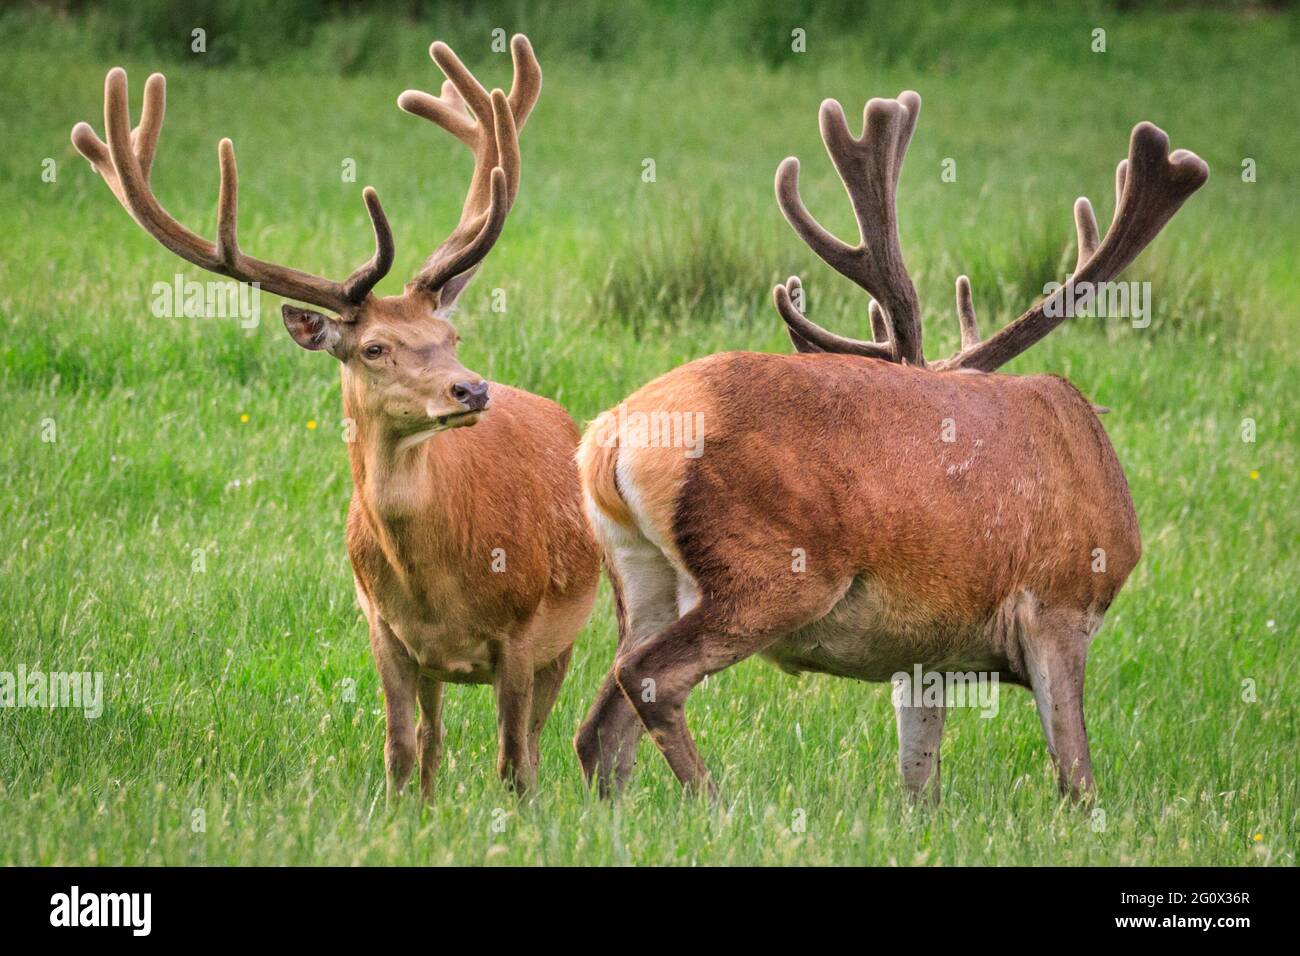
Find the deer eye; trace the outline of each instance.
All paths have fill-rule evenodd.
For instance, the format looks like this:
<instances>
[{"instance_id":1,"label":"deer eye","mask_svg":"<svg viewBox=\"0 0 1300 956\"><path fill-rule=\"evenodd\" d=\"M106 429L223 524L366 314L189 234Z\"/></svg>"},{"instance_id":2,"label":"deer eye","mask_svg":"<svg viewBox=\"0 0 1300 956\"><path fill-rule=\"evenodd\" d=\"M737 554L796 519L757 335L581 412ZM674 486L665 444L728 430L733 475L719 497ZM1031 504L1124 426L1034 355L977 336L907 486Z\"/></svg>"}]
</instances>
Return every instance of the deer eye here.
<instances>
[{"instance_id":1,"label":"deer eye","mask_svg":"<svg viewBox=\"0 0 1300 956\"><path fill-rule=\"evenodd\" d=\"M364 347L363 352L364 355L369 358L376 358L383 354L384 350L383 344L373 343Z\"/></svg>"}]
</instances>

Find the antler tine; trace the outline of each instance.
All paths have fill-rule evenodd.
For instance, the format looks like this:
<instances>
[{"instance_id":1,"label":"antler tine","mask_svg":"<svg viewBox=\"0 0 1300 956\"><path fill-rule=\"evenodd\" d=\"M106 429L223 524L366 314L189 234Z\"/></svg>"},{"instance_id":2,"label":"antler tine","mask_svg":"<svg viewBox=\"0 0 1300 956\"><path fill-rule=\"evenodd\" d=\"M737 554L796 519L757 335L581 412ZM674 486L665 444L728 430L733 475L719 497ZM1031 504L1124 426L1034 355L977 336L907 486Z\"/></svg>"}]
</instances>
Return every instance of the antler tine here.
<instances>
[{"instance_id":1,"label":"antler tine","mask_svg":"<svg viewBox=\"0 0 1300 956\"><path fill-rule=\"evenodd\" d=\"M881 306L873 299L869 304L869 316L873 332L873 339L879 343L885 343L890 341L890 330L888 320Z\"/></svg>"},{"instance_id":2,"label":"antler tine","mask_svg":"<svg viewBox=\"0 0 1300 956\"><path fill-rule=\"evenodd\" d=\"M962 349L970 348L980 342L975 311L973 306L971 286L968 276L962 275L957 278L955 286L956 294L956 305L961 335L961 341Z\"/></svg>"},{"instance_id":3,"label":"antler tine","mask_svg":"<svg viewBox=\"0 0 1300 956\"><path fill-rule=\"evenodd\" d=\"M1116 165L1115 182L1115 207L1112 219L1112 225L1118 215L1122 202L1127 175L1128 165L1128 159L1123 159Z\"/></svg>"},{"instance_id":4,"label":"antler tine","mask_svg":"<svg viewBox=\"0 0 1300 956\"><path fill-rule=\"evenodd\" d=\"M71 141L79 153L90 162L93 169L102 177L122 206L128 207L121 190L107 146L98 136L89 124L83 121L74 125L71 135Z\"/></svg>"},{"instance_id":5,"label":"antler tine","mask_svg":"<svg viewBox=\"0 0 1300 956\"><path fill-rule=\"evenodd\" d=\"M228 267L232 267L239 254L237 238L237 204L238 190L237 169L232 140L224 138L218 143L219 167L218 222L215 248L216 258Z\"/></svg>"},{"instance_id":6,"label":"antler tine","mask_svg":"<svg viewBox=\"0 0 1300 956\"><path fill-rule=\"evenodd\" d=\"M882 305L898 360L924 366L921 344L920 314L915 290L905 267L898 238L895 196L902 163L919 115L921 100L914 91L904 91L896 100L871 99L864 108L864 128L861 138L852 137L839 102L824 100L818 116L824 145L849 195L859 229L859 245L851 246L831 234L814 219L802 202L798 188L799 160L789 157L777 169L776 188L778 203L796 233L827 263L863 288Z\"/></svg>"},{"instance_id":7,"label":"antler tine","mask_svg":"<svg viewBox=\"0 0 1300 956\"><path fill-rule=\"evenodd\" d=\"M474 168L458 225L436 249L409 285L438 296L440 308L448 305L468 282L471 274L498 238L517 195L521 176L521 161L518 139L519 130L537 101L541 86L541 70L528 40L517 34L511 41L514 76L509 96L496 88L489 94L451 49L439 40L430 46L431 57L447 77L440 98L417 90L406 90L398 99L399 108L432 121L464 142L474 155Z\"/></svg>"},{"instance_id":8,"label":"antler tine","mask_svg":"<svg viewBox=\"0 0 1300 956\"><path fill-rule=\"evenodd\" d=\"M855 249L822 227L806 208L799 192L798 180L800 168L800 161L794 156L785 158L778 166L775 184L778 204L789 223L803 241L808 245L825 261L838 271L844 272L841 264L847 269L852 267Z\"/></svg>"},{"instance_id":9,"label":"antler tine","mask_svg":"<svg viewBox=\"0 0 1300 956\"><path fill-rule=\"evenodd\" d=\"M1078 272L1095 252L1099 244L1099 231L1093 208L1087 197L1079 197L1075 202L1074 213L1077 241L1077 254L1074 272Z\"/></svg>"},{"instance_id":10,"label":"antler tine","mask_svg":"<svg viewBox=\"0 0 1300 956\"><path fill-rule=\"evenodd\" d=\"M419 287L431 292L440 290L459 275L477 266L499 237L518 189L520 170L517 134L505 94L497 88L490 96L493 112L493 145L480 147L479 156L460 224L434 252L414 281ZM487 207L482 209L475 185L484 170L488 175ZM504 164L486 167L489 153Z\"/></svg>"},{"instance_id":11,"label":"antler tine","mask_svg":"<svg viewBox=\"0 0 1300 956\"><path fill-rule=\"evenodd\" d=\"M792 298L801 288L797 277L793 277L784 284L777 284L773 290L773 300L779 314L785 322L792 341L799 352L833 352L894 361L894 352L888 343L867 342L837 335L808 320L795 305Z\"/></svg>"},{"instance_id":12,"label":"antler tine","mask_svg":"<svg viewBox=\"0 0 1300 956\"><path fill-rule=\"evenodd\" d=\"M854 278L847 269L855 251L821 226L808 211L802 201L798 187L799 159L789 157L778 166L775 184L778 203L787 220L803 241L826 262L842 274ZM801 351L828 351L888 358L891 362L897 360L891 347L887 356L878 354L875 343L838 335L811 321L791 304L787 305L791 293L778 284L772 292L779 315L786 323L796 348ZM872 314L873 333L879 341L888 341L888 334L882 337L876 328L877 318ZM811 348L802 348L801 344L809 344Z\"/></svg>"},{"instance_id":13,"label":"antler tine","mask_svg":"<svg viewBox=\"0 0 1300 956\"><path fill-rule=\"evenodd\" d=\"M491 171L489 206L486 213L470 221L478 227L470 240L447 247L445 254L440 257L437 252L428 267L420 273L418 280L419 286L431 291L440 289L451 280L474 267L484 258L501 233L510 208L506 175L500 167L496 167Z\"/></svg>"},{"instance_id":14,"label":"antler tine","mask_svg":"<svg viewBox=\"0 0 1300 956\"><path fill-rule=\"evenodd\" d=\"M921 99L917 91L905 90L900 93L896 100L906 109L906 115L902 120L897 136L896 155L894 159L892 184L895 196L903 163L918 121L921 107ZM868 117L871 105L870 100L864 109L864 130L869 121ZM891 196L891 207L894 196ZM883 102L890 103L889 99Z\"/></svg>"},{"instance_id":15,"label":"antler tine","mask_svg":"<svg viewBox=\"0 0 1300 956\"><path fill-rule=\"evenodd\" d=\"M141 121L130 133L132 148L147 183L150 177L153 160L165 113L165 77L160 73L153 73L147 79L144 92ZM118 197L124 203L108 147L86 122L78 122L72 130L72 141L75 147L105 179Z\"/></svg>"},{"instance_id":16,"label":"antler tine","mask_svg":"<svg viewBox=\"0 0 1300 956\"><path fill-rule=\"evenodd\" d=\"M448 45L441 41L435 41L430 48L431 57L454 87L475 117L481 121L485 120L490 115L491 107L489 94Z\"/></svg>"},{"instance_id":17,"label":"antler tine","mask_svg":"<svg viewBox=\"0 0 1300 956\"><path fill-rule=\"evenodd\" d=\"M147 79L144 90L140 122L131 135L132 147L138 160L145 181L149 182L154 157L164 118L166 105L166 86L165 77L160 73L153 73Z\"/></svg>"},{"instance_id":18,"label":"antler tine","mask_svg":"<svg viewBox=\"0 0 1300 956\"><path fill-rule=\"evenodd\" d=\"M983 342L962 351L935 367L943 369L967 368L991 372L1033 345L1065 320L1066 310L1060 306L1061 300L1072 296L1075 285L1108 282L1125 269L1158 234L1189 196L1207 182L1209 171L1207 164L1194 153L1182 149L1170 152L1167 134L1147 121L1133 127L1128 158L1116 168L1117 207L1110 227L1101 243L1085 258L1083 253L1091 238L1089 230L1096 227L1089 204L1076 204L1076 226L1080 239L1080 265L1065 286Z\"/></svg>"},{"instance_id":19,"label":"antler tine","mask_svg":"<svg viewBox=\"0 0 1300 956\"><path fill-rule=\"evenodd\" d=\"M798 276L790 276L785 283L786 293L793 311L800 312L802 304L802 290L801 281ZM798 333L793 326L787 325L786 330L789 337L797 352L808 353L820 353L824 350ZM779 313L782 305L777 303ZM774 297L776 292L774 287Z\"/></svg>"},{"instance_id":20,"label":"antler tine","mask_svg":"<svg viewBox=\"0 0 1300 956\"><path fill-rule=\"evenodd\" d=\"M371 259L357 268L342 284L344 298L350 302L361 302L373 288L390 270L395 257L395 245L390 225L380 203L377 193L370 185L363 188L363 200L372 225L376 247Z\"/></svg>"},{"instance_id":21,"label":"antler tine","mask_svg":"<svg viewBox=\"0 0 1300 956\"><path fill-rule=\"evenodd\" d=\"M72 143L104 179L121 204L143 229L169 250L194 265L241 281L256 282L268 291L335 311L346 318L386 273L394 257L391 231L374 191L368 187L364 197L375 230L376 251L370 260L342 284L242 254L237 244L237 172L232 142L222 138L218 148L220 179L216 240L212 243L183 226L159 204L148 183L165 111L165 78L160 74L152 74L146 84L140 124L131 129L126 72L120 68L113 68L105 79L105 124L107 144L100 140L88 123L77 123L72 132Z\"/></svg>"},{"instance_id":22,"label":"antler tine","mask_svg":"<svg viewBox=\"0 0 1300 956\"><path fill-rule=\"evenodd\" d=\"M443 83L441 97L436 97L423 91L413 90L404 91L398 98L398 105L403 110L431 121L468 145L472 150L476 142L477 130L473 119L466 111L466 105L449 79Z\"/></svg>"},{"instance_id":23,"label":"antler tine","mask_svg":"<svg viewBox=\"0 0 1300 956\"><path fill-rule=\"evenodd\" d=\"M523 34L516 34L511 40L511 47L514 75L508 99L517 129L522 130L540 95L542 80L541 69L530 42Z\"/></svg>"}]
</instances>

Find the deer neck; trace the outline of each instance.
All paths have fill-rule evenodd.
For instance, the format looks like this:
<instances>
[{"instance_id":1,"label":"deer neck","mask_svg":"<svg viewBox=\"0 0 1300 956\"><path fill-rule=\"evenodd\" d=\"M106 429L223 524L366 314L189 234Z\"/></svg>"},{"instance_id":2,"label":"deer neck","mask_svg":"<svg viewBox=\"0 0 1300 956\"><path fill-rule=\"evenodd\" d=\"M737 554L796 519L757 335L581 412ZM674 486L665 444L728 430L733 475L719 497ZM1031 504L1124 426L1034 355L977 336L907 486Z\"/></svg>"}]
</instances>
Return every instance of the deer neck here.
<instances>
[{"instance_id":1,"label":"deer neck","mask_svg":"<svg viewBox=\"0 0 1300 956\"><path fill-rule=\"evenodd\" d=\"M409 560L414 541L424 547L448 538L454 526L460 456L446 434L404 435L392 431L365 411L356 395L349 390L345 374L344 391L344 412L350 424L348 451L354 487L364 517L392 561L400 554Z\"/></svg>"}]
</instances>

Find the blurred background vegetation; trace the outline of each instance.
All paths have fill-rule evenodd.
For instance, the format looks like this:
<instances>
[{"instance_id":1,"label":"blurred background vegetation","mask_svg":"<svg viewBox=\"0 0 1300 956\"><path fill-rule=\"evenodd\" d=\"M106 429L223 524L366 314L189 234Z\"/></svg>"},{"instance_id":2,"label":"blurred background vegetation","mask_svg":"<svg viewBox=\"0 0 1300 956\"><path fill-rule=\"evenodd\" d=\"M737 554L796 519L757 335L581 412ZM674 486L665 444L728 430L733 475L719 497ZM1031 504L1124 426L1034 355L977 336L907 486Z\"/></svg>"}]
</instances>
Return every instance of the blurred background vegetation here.
<instances>
[{"instance_id":1,"label":"blurred background vegetation","mask_svg":"<svg viewBox=\"0 0 1300 956\"><path fill-rule=\"evenodd\" d=\"M393 66L394 38L406 37L413 27L485 36L498 27L528 34L536 47L554 55L579 56L598 62L650 54L656 58L735 55L755 58L774 68L795 58L789 42L790 25L800 26L819 41L852 48L857 55L884 64L905 63L920 69L954 61L986 61L1034 47L1048 53L1053 45L1074 46L1064 22L1117 14L1164 13L1275 16L1295 9L1295 0L1074 0L1048 5L1029 0L992 3L899 3L886 0L497 0L13 0L1 24L10 33L37 44L77 42L80 47L106 54L128 53L174 60L190 60L190 31L202 27L209 39L204 66L235 64L264 68L285 57L309 56L316 69L345 74L362 69ZM466 53L467 63L488 55L486 48ZM49 31L51 18L64 22L64 31Z\"/></svg>"},{"instance_id":2,"label":"blurred background vegetation","mask_svg":"<svg viewBox=\"0 0 1300 956\"><path fill-rule=\"evenodd\" d=\"M1123 154L1123 134L1139 114L1167 122L1175 115L1185 132L1199 136L1198 146L1220 178L1247 156L1267 164L1256 191L1278 196L1295 182L1282 145L1292 131L1268 116L1268 100L1286 88L1276 79L1293 73L1300 39L1296 0L1115 0L1044 5L1033 0L937 4L860 0L486 0L16 0L0 14L3 48L23 52L20 64L119 63L186 73L227 72L238 77L210 85L219 107L222 84L237 98L247 75L284 77L312 118L317 139L333 142L356 115L387 109L386 100L315 105L312 94L432 83L426 38L446 37L473 68L489 70L514 31L529 35L550 77L562 77L567 89L543 99L543 110L579 107L540 136L585 136L574 156L593 160L578 205L619 201L613 216L631 225L589 256L578 248L580 282L594 310L636 330L677 325L682 318L770 319L764 298L749 293L758 272L762 286L817 261L779 229L768 196L730 189L738 176L765 179L784 123L789 153L815 133L815 87L846 102L917 85L929 103L920 148L939 158L991 150L975 200L981 207L999 184L1046 189L1060 173L1106 168ZM1017 313L1065 263L1068 217L1037 215L1041 194L1019 207L968 208L959 219L931 208L927 193L938 185L929 178L901 207L908 223L936 219L947 231L945 243L907 251L919 283L935 277L936 296L946 301L948 275L969 272L984 309ZM1212 256L1237 258L1238 268L1217 271L1174 264L1155 321L1195 324L1266 301L1260 279L1270 272L1271 294L1300 305L1284 255L1300 256L1288 230L1249 238L1278 244L1279 257L1217 245ZM651 155L659 162L679 160L655 191L610 190L610 159L629 164ZM716 144L702 151L687 150L684 137L729 129L734 135L765 110L773 119L759 136L728 155ZM1077 158L1029 154L1041 131L1078 150ZM1216 215L1253 217L1282 215L1281 206L1267 202L1223 210ZM1099 25L1119 35L1101 59L1088 51L1088 36ZM1072 177L1103 207L1108 176ZM1007 225L992 246L972 224L977 214L985 226ZM1157 280L1167 265L1158 255L1144 259L1147 276ZM243 98L261 116L275 112L253 92ZM840 305L846 286L836 284L825 301ZM979 106L960 106L948 90L961 91ZM758 207L768 213L756 231L749 211ZM804 31L804 52L794 50L793 29ZM202 53L192 50L194 30L205 33Z\"/></svg>"}]
</instances>

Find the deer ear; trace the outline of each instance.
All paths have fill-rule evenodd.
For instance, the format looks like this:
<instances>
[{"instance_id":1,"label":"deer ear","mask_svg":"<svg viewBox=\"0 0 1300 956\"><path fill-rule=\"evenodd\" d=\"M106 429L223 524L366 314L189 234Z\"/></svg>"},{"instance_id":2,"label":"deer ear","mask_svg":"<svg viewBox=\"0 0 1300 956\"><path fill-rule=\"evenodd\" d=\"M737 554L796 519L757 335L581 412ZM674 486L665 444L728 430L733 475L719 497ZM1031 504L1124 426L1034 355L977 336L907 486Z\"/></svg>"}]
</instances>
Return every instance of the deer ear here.
<instances>
[{"instance_id":1,"label":"deer ear","mask_svg":"<svg viewBox=\"0 0 1300 956\"><path fill-rule=\"evenodd\" d=\"M475 274L478 268L471 268L465 272L451 278L438 290L437 300L439 312L451 310L455 305L459 297Z\"/></svg>"},{"instance_id":2,"label":"deer ear","mask_svg":"<svg viewBox=\"0 0 1300 956\"><path fill-rule=\"evenodd\" d=\"M303 348L311 351L330 350L337 344L341 336L337 321L321 313L285 304L281 307L284 325L296 343Z\"/></svg>"}]
</instances>

